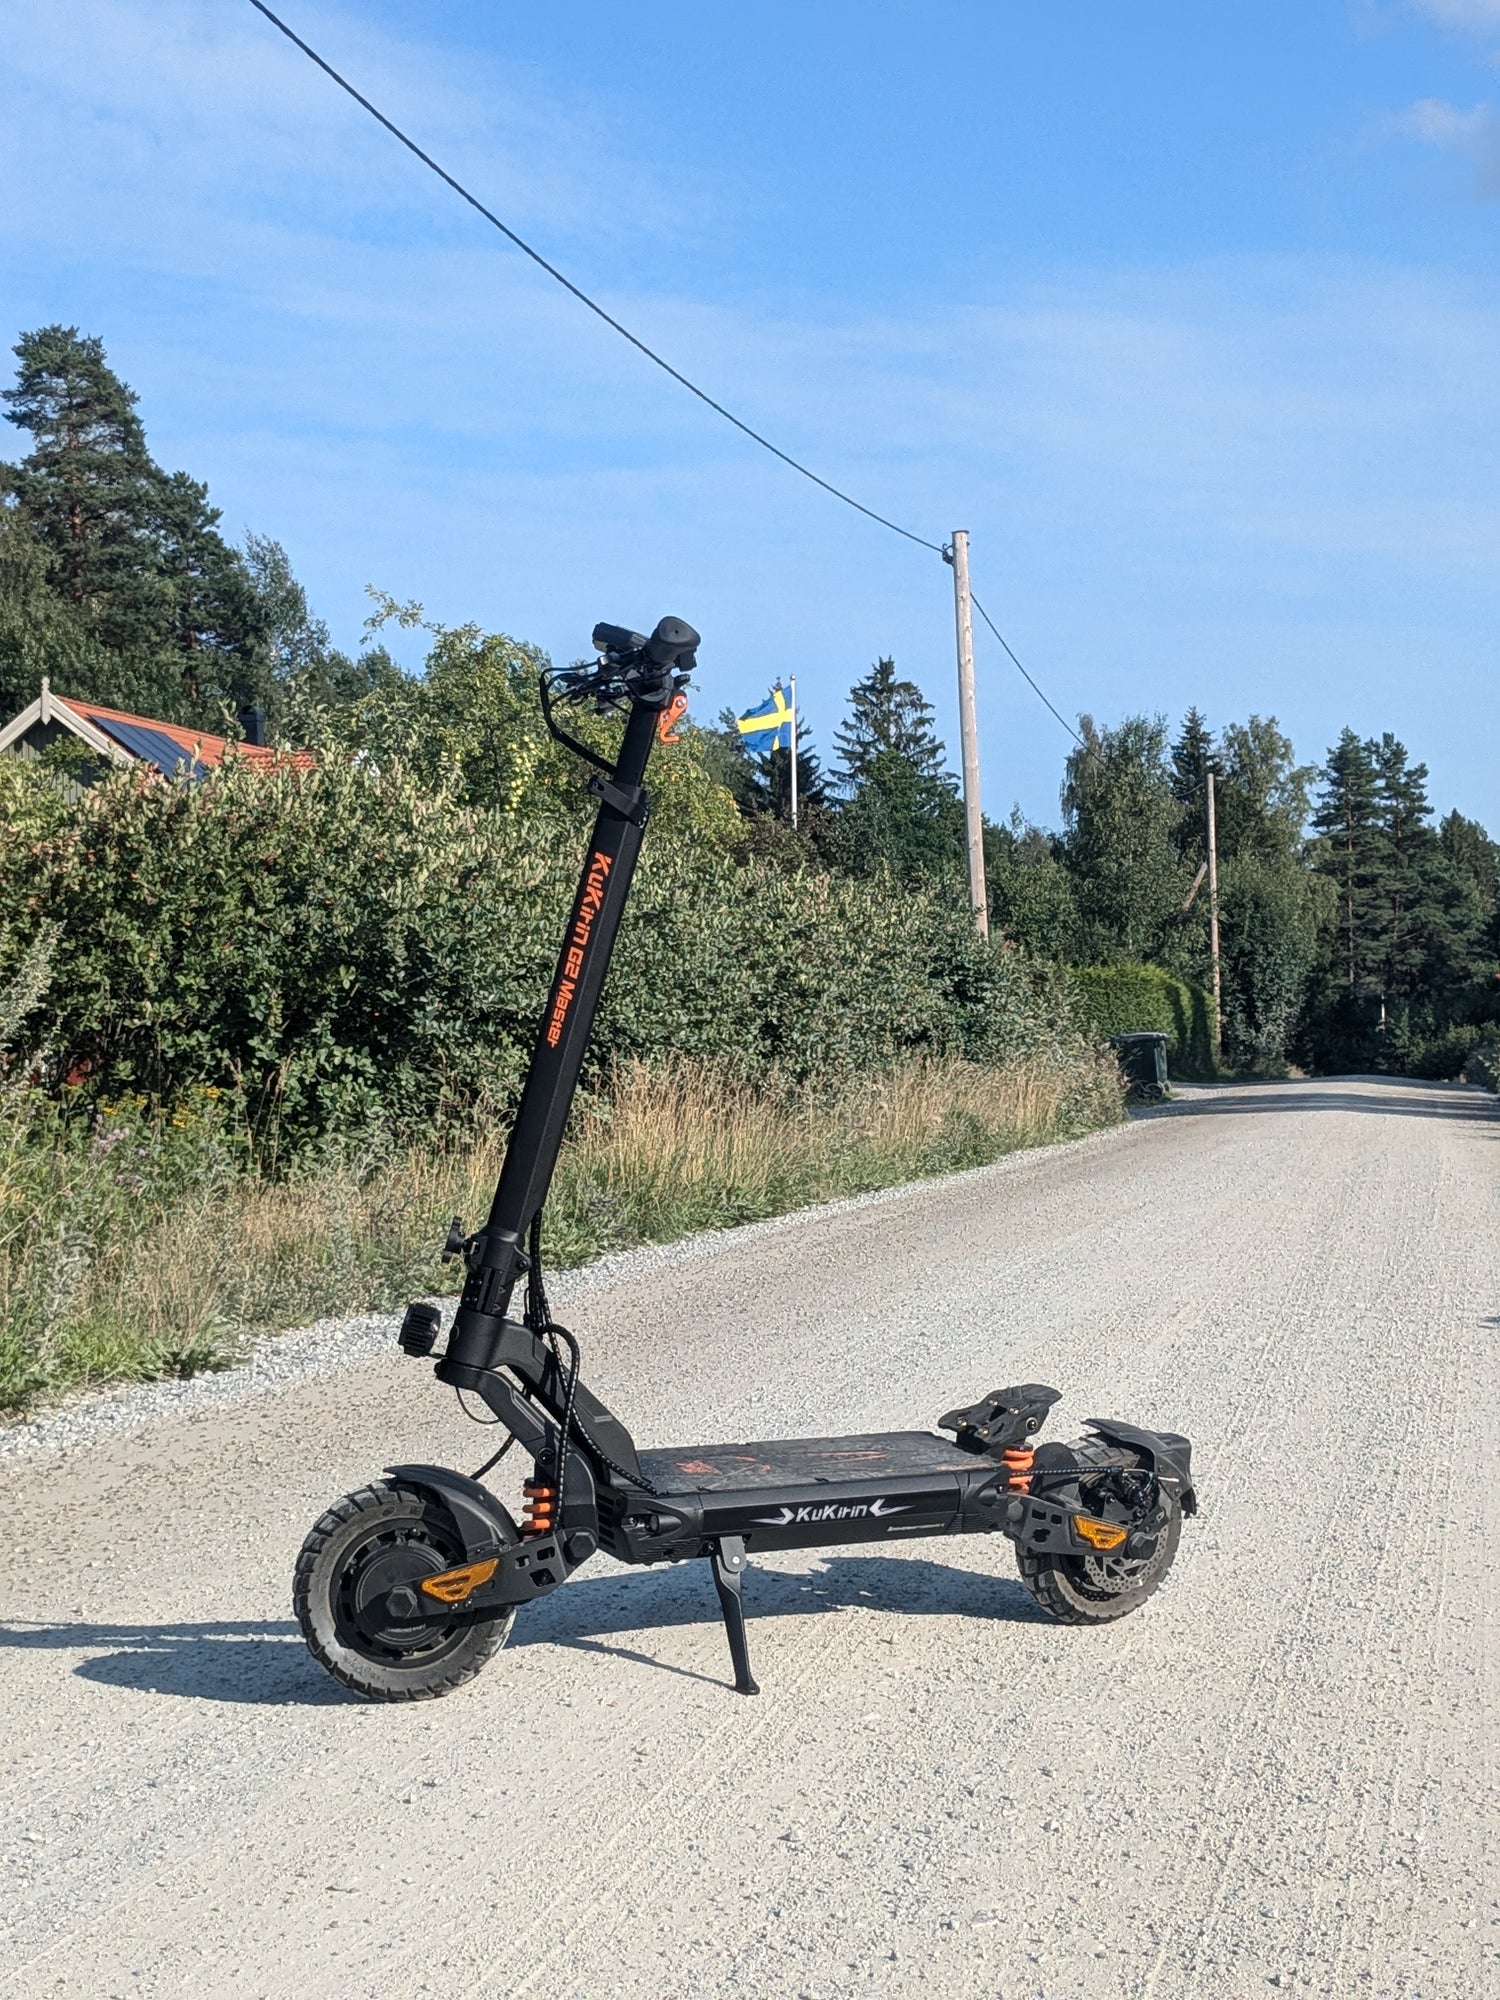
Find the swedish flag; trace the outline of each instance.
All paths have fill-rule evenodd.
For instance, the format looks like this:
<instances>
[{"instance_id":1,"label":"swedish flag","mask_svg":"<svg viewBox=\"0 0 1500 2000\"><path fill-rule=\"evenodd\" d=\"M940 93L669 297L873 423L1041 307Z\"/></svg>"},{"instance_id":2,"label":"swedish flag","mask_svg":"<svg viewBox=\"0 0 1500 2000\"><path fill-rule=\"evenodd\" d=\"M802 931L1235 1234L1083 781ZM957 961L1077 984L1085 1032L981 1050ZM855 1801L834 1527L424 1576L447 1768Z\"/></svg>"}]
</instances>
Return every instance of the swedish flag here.
<instances>
[{"instance_id":1,"label":"swedish flag","mask_svg":"<svg viewBox=\"0 0 1500 2000\"><path fill-rule=\"evenodd\" d=\"M737 726L740 734L750 748L762 753L777 749L790 749L794 714L779 680L771 695L761 706L738 717Z\"/></svg>"}]
</instances>

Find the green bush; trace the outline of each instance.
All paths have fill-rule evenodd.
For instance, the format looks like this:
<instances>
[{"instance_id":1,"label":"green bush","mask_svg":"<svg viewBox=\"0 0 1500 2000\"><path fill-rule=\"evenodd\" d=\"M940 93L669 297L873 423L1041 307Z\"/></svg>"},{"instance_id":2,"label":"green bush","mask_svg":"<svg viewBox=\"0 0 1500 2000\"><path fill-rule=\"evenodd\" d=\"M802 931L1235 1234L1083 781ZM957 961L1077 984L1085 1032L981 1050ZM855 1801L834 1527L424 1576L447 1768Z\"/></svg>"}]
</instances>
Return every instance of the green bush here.
<instances>
[{"instance_id":1,"label":"green bush","mask_svg":"<svg viewBox=\"0 0 1500 2000\"><path fill-rule=\"evenodd\" d=\"M1477 1084L1494 1092L1500 1092L1500 1042L1490 1041L1474 1046L1468 1051L1462 1072L1463 1080L1473 1084Z\"/></svg>"},{"instance_id":2,"label":"green bush","mask_svg":"<svg viewBox=\"0 0 1500 2000\"><path fill-rule=\"evenodd\" d=\"M1080 1020L1091 1034L1101 1038L1129 1032L1164 1031L1169 1039L1169 1066L1174 1074L1205 1077L1216 1073L1212 997L1204 990L1155 966L1127 964L1071 968L1069 975Z\"/></svg>"},{"instance_id":3,"label":"green bush","mask_svg":"<svg viewBox=\"0 0 1500 2000\"><path fill-rule=\"evenodd\" d=\"M327 756L315 772L270 774L231 767L198 785L146 783L127 771L71 801L26 766L0 770L0 894L14 921L0 948L0 981L39 933L55 939L49 976L23 1024L26 1049L46 1051L41 1074L85 1105L133 1096L171 1106L207 1086L235 1100L260 1140L293 1152L374 1133L401 1138L512 1103L539 1015L576 876L583 835L562 816L539 832L506 802L475 804L459 779ZM603 1003L588 1082L620 1058L709 1057L803 1081L868 1070L907 1054L993 1063L1078 1042L1065 1002L1013 955L984 945L961 908L929 893L734 860L686 823L653 827Z\"/></svg>"},{"instance_id":4,"label":"green bush","mask_svg":"<svg viewBox=\"0 0 1500 2000\"><path fill-rule=\"evenodd\" d=\"M1424 1031L1398 1014L1382 1048L1379 1067L1393 1073L1424 1078L1451 1080L1462 1076L1471 1053L1481 1043L1494 1037L1494 1027L1462 1022Z\"/></svg>"}]
</instances>

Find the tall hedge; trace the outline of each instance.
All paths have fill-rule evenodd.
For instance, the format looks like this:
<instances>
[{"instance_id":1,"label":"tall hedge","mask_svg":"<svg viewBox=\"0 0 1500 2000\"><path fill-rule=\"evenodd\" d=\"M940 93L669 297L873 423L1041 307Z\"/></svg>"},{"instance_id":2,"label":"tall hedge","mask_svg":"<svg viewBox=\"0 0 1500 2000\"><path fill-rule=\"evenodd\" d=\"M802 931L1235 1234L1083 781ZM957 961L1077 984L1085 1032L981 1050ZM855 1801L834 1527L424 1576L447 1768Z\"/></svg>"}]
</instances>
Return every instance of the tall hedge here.
<instances>
[{"instance_id":1,"label":"tall hedge","mask_svg":"<svg viewBox=\"0 0 1500 2000\"><path fill-rule=\"evenodd\" d=\"M1095 1036L1104 1037L1136 1031L1163 1031L1169 1038L1169 1066L1178 1074L1203 1076L1215 1073L1213 999L1205 990L1152 965L1124 964L1070 968L1070 978L1081 1019Z\"/></svg>"},{"instance_id":2,"label":"tall hedge","mask_svg":"<svg viewBox=\"0 0 1500 2000\"><path fill-rule=\"evenodd\" d=\"M11 923L0 931L0 981L39 932L55 933L49 982L32 1010L25 1039L46 1054L47 1073L87 1099L139 1093L170 1101L203 1084L237 1092L255 1124L294 1148L375 1128L417 1131L456 1112L502 1111L512 1102L548 984L582 849L581 833L560 820L540 828L504 805L473 805L459 786L372 763L328 758L312 775L228 768L195 787L122 774L70 801L43 775L14 766L0 774L0 896ZM615 1056L715 1055L797 1079L871 1067L908 1050L995 1060L1044 1046L1084 1048L1066 1010L1012 955L982 944L962 910L919 892L736 861L712 842L652 828L591 1051L594 1073Z\"/></svg>"}]
</instances>

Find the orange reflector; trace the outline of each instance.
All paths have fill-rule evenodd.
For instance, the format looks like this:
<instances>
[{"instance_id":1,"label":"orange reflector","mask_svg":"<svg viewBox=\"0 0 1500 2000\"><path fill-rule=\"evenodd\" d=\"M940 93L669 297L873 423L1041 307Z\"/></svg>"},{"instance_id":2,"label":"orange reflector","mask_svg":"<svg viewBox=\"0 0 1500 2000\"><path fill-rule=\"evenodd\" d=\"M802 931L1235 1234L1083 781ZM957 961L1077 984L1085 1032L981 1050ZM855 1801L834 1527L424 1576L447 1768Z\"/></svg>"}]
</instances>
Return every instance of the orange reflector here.
<instances>
[{"instance_id":1,"label":"orange reflector","mask_svg":"<svg viewBox=\"0 0 1500 2000\"><path fill-rule=\"evenodd\" d=\"M1078 1535L1096 1550L1105 1551L1119 1547L1127 1538L1127 1528L1086 1517L1074 1517L1073 1525Z\"/></svg>"},{"instance_id":2,"label":"orange reflector","mask_svg":"<svg viewBox=\"0 0 1500 2000\"><path fill-rule=\"evenodd\" d=\"M431 1577L421 1579L420 1587L423 1592L443 1603L456 1604L464 1602L479 1587L490 1580L498 1566L498 1558L493 1558L450 1570Z\"/></svg>"}]
</instances>

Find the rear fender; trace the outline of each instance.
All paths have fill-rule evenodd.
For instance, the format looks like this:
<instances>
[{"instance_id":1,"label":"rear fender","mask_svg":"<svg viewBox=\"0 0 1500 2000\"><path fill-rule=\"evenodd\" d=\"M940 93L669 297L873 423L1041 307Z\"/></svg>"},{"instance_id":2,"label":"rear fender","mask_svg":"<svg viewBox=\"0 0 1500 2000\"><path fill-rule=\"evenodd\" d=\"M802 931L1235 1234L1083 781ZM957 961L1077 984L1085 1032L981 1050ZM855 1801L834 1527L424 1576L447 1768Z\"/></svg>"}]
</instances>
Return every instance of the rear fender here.
<instances>
[{"instance_id":1,"label":"rear fender","mask_svg":"<svg viewBox=\"0 0 1500 2000\"><path fill-rule=\"evenodd\" d=\"M1161 1486L1178 1497L1184 1514L1190 1516L1197 1513L1197 1500L1191 1474L1191 1445L1187 1438L1179 1434L1155 1432L1113 1419L1090 1418L1085 1420L1088 1428L1107 1442L1139 1452L1149 1463Z\"/></svg>"}]
</instances>

